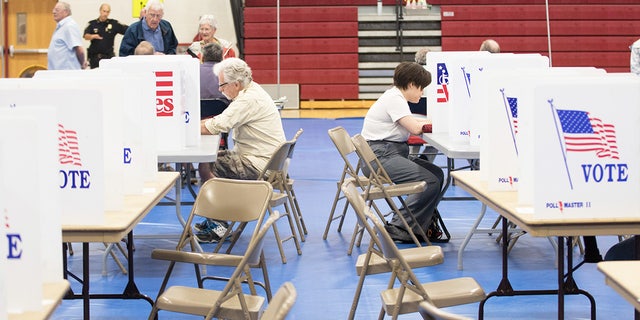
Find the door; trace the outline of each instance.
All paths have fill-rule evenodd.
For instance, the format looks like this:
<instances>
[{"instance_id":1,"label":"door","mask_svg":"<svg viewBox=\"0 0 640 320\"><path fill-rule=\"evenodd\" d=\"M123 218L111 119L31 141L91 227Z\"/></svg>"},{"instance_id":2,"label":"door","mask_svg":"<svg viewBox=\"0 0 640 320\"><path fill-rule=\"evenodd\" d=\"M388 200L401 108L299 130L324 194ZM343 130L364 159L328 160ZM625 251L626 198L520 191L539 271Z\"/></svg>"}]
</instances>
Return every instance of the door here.
<instances>
[{"instance_id":1,"label":"door","mask_svg":"<svg viewBox=\"0 0 640 320\"><path fill-rule=\"evenodd\" d=\"M58 0L3 0L2 16L5 23L0 29L3 34L2 51L3 60L2 77L17 77L24 76L31 71L47 67L47 49L56 25L51 12Z\"/></svg>"}]
</instances>

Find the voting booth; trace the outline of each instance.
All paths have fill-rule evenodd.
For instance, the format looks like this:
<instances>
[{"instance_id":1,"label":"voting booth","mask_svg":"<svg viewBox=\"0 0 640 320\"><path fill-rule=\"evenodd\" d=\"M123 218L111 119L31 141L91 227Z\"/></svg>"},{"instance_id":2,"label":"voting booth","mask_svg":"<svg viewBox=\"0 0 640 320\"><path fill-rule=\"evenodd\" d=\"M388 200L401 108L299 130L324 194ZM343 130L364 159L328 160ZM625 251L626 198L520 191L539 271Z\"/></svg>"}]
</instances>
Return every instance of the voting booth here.
<instances>
[{"instance_id":1,"label":"voting booth","mask_svg":"<svg viewBox=\"0 0 640 320\"><path fill-rule=\"evenodd\" d=\"M635 216L640 212L640 176L635 173L640 162L640 145L638 139L640 132L640 78L632 75L624 76L599 75L601 76L551 77L546 81L532 85L533 99L530 107L519 110L522 135L534 143L519 144L520 183L518 196L523 211L532 210L538 218L561 218L566 219L597 218L605 215L609 218Z\"/></svg>"},{"instance_id":2,"label":"voting booth","mask_svg":"<svg viewBox=\"0 0 640 320\"><path fill-rule=\"evenodd\" d=\"M157 153L153 145L145 147L144 132L153 130L153 125L148 121L151 115L150 110L146 110L133 103L139 101L140 93L137 81L141 81L141 77L125 74L119 70L110 70L95 69L82 71L62 70L37 72L34 80L56 81L62 79L61 84L51 85L47 88L62 88L70 83L72 88L84 88L87 83L101 84L91 89L100 91L102 100L104 120L104 131L105 151L108 174L107 181L118 179L121 184L122 194L139 194L143 193L144 181L155 179L155 173L151 174L147 168L145 172L145 165L151 165L155 170L155 162L151 162L157 157ZM143 111L149 111L146 116Z\"/></svg>"},{"instance_id":3,"label":"voting booth","mask_svg":"<svg viewBox=\"0 0 640 320\"><path fill-rule=\"evenodd\" d=\"M432 83L425 89L425 93L428 103L428 115L431 119L433 124L432 129L432 133L441 133L450 131L450 110L453 104L452 100L454 96L463 97L469 94L468 88L470 84L466 74L469 70L465 69L466 62L471 57L491 54L485 51L457 51L455 52L427 52L427 63L425 67L432 75Z\"/></svg>"},{"instance_id":4,"label":"voting booth","mask_svg":"<svg viewBox=\"0 0 640 320\"><path fill-rule=\"evenodd\" d=\"M43 306L43 283L62 280L62 258L60 254L61 234L61 208L59 203L57 165L59 161L56 108L47 106L34 107L14 104L0 110L0 198L1 209L3 218L3 230L0 268L3 279L2 292L0 304L0 317L6 319L7 315L41 310Z\"/></svg>"},{"instance_id":5,"label":"voting booth","mask_svg":"<svg viewBox=\"0 0 640 320\"><path fill-rule=\"evenodd\" d=\"M158 150L167 151L178 150L191 146L196 146L200 144L200 107L199 60L186 55L143 55L138 56L119 57L100 61L100 69L116 69L128 74L141 72L152 75L152 79L147 79L153 87L155 104L154 103L156 132L155 142Z\"/></svg>"},{"instance_id":6,"label":"voting booth","mask_svg":"<svg viewBox=\"0 0 640 320\"><path fill-rule=\"evenodd\" d=\"M606 75L604 70L591 67L577 68L532 68L522 68L500 69L488 70L483 81L484 101L480 104L485 116L478 122L483 123L480 158L482 165L481 178L488 181L488 186L491 191L518 191L519 173L518 155L519 151L518 145L525 143L529 144L533 143L533 135L522 134L521 126L522 110L532 108L533 94L531 87L535 84L546 82L550 77L556 78L570 76Z\"/></svg>"},{"instance_id":7,"label":"voting booth","mask_svg":"<svg viewBox=\"0 0 640 320\"><path fill-rule=\"evenodd\" d=\"M108 116L103 104L101 91L88 89L38 89L64 84L64 79L0 79L0 105L18 108L25 106L39 106L50 105L56 108L56 136L59 152L57 165L48 169L55 171L57 176L55 192L59 192L62 214L62 224L103 224L105 210L120 210L123 206L122 174L121 139L106 139L113 136L105 132L105 123ZM112 150L113 156L107 156L106 150ZM66 88L73 88L71 81Z\"/></svg>"}]
</instances>

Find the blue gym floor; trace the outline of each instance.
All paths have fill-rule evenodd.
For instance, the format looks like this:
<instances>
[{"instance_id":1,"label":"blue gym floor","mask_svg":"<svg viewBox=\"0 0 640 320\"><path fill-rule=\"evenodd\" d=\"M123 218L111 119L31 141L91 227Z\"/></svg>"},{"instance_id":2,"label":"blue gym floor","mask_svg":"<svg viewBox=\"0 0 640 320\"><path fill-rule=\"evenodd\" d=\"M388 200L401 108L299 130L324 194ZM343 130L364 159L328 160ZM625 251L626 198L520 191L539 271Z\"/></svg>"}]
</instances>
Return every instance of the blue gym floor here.
<instances>
[{"instance_id":1,"label":"blue gym floor","mask_svg":"<svg viewBox=\"0 0 640 320\"><path fill-rule=\"evenodd\" d=\"M333 224L326 241L322 238L343 163L327 134L327 130L336 126L342 126L352 135L361 131L362 118L342 119L282 119L287 137L292 137L299 127L305 131L298 141L289 174L295 179L295 189L309 233L302 247L303 254L298 257L292 242L284 243L288 263L281 263L273 234L268 232L265 249L271 282L274 292L285 281L293 282L299 296L287 319L346 319L358 279L354 267L357 255L366 251L367 237L350 257L346 253L355 221L353 214L349 214L341 233L337 232L337 221ZM488 293L496 288L501 278L501 249L495 235L479 234L472 238L464 253L464 271L457 270L457 252L461 242L476 218L481 206L478 201L442 201L438 207L453 238L449 243L440 244L445 254L445 262L441 265L413 270L419 279L424 282L467 276L475 278ZM526 235L518 240L509 256L509 278L515 290L557 288L554 250L546 238L536 238ZM557 319L557 295L537 296L492 297L485 305L485 319ZM604 278L594 264L584 264L574 275L578 286L592 294L597 302L597 318L602 319L633 319L633 307L604 284ZM175 248L176 239L135 239L135 280L140 292L155 299L167 266L167 262L151 260L150 254L154 248ZM120 293L128 280L110 257L107 261L107 276L102 275L103 244L91 244L91 293ZM151 305L143 300L91 300L91 319L146 319L151 309ZM178 234L181 229L175 215L175 208L170 206L156 206L134 231L134 235L155 234ZM386 288L389 274L367 276L356 316L357 319L377 319L381 304L379 292ZM572 295L565 298L565 319L589 319L589 301L582 295ZM51 319L82 319L82 300L63 300ZM178 265L169 284L195 286L193 265ZM69 269L76 274L82 274L81 244L74 244L75 254L69 258ZM451 312L462 314L475 319L478 315L478 303L447 308ZM598 243L603 256L607 249L617 241L617 237L598 237ZM176 314L161 311L158 319L201 319L201 317ZM490 227L496 219L496 214L489 210L481 226ZM451 185L446 196L467 194L459 188ZM230 274L230 270L208 268L208 274ZM82 288L75 280L70 279L72 289L78 294ZM222 288L223 283L208 281L204 285L214 288ZM417 313L400 316L400 319L422 319ZM577 248L573 252L575 261L583 260ZM182 206L183 216L188 216L191 206ZM445 159L440 155L435 162L444 165ZM202 245L205 250L213 248L213 244ZM190 198L185 188L182 196ZM282 226L280 233L286 234Z\"/></svg>"}]
</instances>

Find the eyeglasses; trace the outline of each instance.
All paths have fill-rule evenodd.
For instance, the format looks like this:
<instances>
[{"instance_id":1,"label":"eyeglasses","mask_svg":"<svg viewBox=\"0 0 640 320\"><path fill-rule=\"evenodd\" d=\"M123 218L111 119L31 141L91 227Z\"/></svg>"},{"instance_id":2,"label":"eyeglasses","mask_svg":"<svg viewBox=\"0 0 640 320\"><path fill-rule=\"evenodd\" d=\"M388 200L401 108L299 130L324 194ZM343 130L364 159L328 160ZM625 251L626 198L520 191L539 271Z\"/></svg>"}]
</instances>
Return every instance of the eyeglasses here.
<instances>
[{"instance_id":1,"label":"eyeglasses","mask_svg":"<svg viewBox=\"0 0 640 320\"><path fill-rule=\"evenodd\" d=\"M219 89L222 89L225 85L229 84L229 82L225 82L221 84L219 84Z\"/></svg>"},{"instance_id":2,"label":"eyeglasses","mask_svg":"<svg viewBox=\"0 0 640 320\"><path fill-rule=\"evenodd\" d=\"M146 17L153 19L162 19L163 15L164 14L152 13L148 13L147 12Z\"/></svg>"}]
</instances>

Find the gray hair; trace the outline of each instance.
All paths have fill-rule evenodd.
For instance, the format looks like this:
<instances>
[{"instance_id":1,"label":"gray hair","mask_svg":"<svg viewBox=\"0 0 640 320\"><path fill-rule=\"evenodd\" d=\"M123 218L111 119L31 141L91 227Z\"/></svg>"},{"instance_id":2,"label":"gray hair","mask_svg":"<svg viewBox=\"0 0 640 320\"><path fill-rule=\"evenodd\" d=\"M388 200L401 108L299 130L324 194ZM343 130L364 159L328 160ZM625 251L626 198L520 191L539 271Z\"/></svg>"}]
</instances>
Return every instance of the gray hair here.
<instances>
[{"instance_id":1,"label":"gray hair","mask_svg":"<svg viewBox=\"0 0 640 320\"><path fill-rule=\"evenodd\" d=\"M202 15L199 20L199 26L206 24L210 25L213 29L217 29L217 21L214 15L208 14L204 15Z\"/></svg>"},{"instance_id":2,"label":"gray hair","mask_svg":"<svg viewBox=\"0 0 640 320\"><path fill-rule=\"evenodd\" d=\"M483 41L479 50L480 51L487 51L491 53L500 53L500 47L498 43L494 40L492 39L488 39L484 41Z\"/></svg>"},{"instance_id":3,"label":"gray hair","mask_svg":"<svg viewBox=\"0 0 640 320\"><path fill-rule=\"evenodd\" d=\"M421 65L426 65L426 56L429 51L430 51L429 48L425 48L427 47L423 48L422 48L417 51L414 58L416 63L420 64Z\"/></svg>"},{"instance_id":4,"label":"gray hair","mask_svg":"<svg viewBox=\"0 0 640 320\"><path fill-rule=\"evenodd\" d=\"M65 11L67 11L69 16L72 15L71 8L70 4L69 3L60 1L61 2L58 2L62 7Z\"/></svg>"},{"instance_id":5,"label":"gray hair","mask_svg":"<svg viewBox=\"0 0 640 320\"><path fill-rule=\"evenodd\" d=\"M218 62L222 61L223 51L222 53L222 48L219 44L215 43L209 43L202 47L202 58L203 62L210 61Z\"/></svg>"},{"instance_id":6,"label":"gray hair","mask_svg":"<svg viewBox=\"0 0 640 320\"><path fill-rule=\"evenodd\" d=\"M148 9L159 10L163 12L164 12L164 7L163 3L158 0L151 0L149 1L148 1L145 7L148 11Z\"/></svg>"},{"instance_id":7,"label":"gray hair","mask_svg":"<svg viewBox=\"0 0 640 320\"><path fill-rule=\"evenodd\" d=\"M214 66L214 74L218 76L221 72L224 76L224 80L229 83L234 82L239 82L244 89L252 80L252 73L251 69L246 62L238 58L227 58Z\"/></svg>"}]
</instances>

